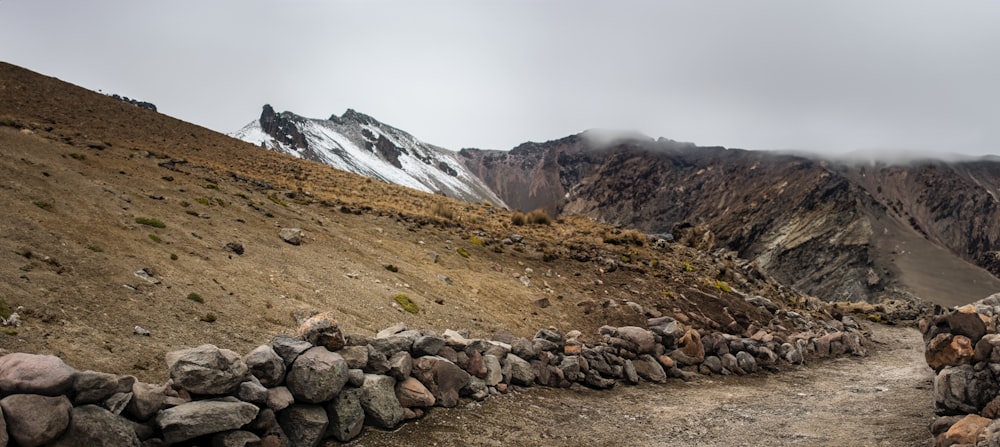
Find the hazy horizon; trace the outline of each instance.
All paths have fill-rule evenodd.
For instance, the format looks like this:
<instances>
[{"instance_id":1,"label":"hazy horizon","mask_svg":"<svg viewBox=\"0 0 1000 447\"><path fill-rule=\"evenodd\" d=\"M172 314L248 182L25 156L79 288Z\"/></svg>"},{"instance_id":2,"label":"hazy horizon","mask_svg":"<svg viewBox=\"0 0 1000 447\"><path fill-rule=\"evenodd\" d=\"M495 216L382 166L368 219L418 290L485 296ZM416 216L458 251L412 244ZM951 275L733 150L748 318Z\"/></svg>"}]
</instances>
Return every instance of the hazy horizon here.
<instances>
[{"instance_id":1,"label":"hazy horizon","mask_svg":"<svg viewBox=\"0 0 1000 447\"><path fill-rule=\"evenodd\" d=\"M276 5L257 1L142 3L113 0L94 2L4 0L0 2L0 39L17 44L0 47L0 59L71 83L156 104L163 113L228 134L257 118L264 103L308 117L325 118L351 108L409 132L426 142L449 148L509 149L527 141L546 141L592 129L621 129L705 146L843 154L862 151L981 155L1000 154L1000 59L1000 27L994 26L1000 2L941 2L896 0L874 3L857 0L806 4L789 0L755 3L728 0L711 2L625 2L565 1L484 3L447 1L405 2L300 2Z\"/></svg>"}]
</instances>

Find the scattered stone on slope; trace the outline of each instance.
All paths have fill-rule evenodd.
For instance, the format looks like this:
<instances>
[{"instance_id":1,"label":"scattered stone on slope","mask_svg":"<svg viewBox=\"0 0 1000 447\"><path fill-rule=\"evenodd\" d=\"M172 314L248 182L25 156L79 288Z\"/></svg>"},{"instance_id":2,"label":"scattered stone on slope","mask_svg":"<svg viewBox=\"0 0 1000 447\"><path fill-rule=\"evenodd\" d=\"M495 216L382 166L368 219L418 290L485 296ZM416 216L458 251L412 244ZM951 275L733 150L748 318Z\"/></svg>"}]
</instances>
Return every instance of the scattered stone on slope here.
<instances>
[{"instance_id":1,"label":"scattered stone on slope","mask_svg":"<svg viewBox=\"0 0 1000 447\"><path fill-rule=\"evenodd\" d=\"M284 241L289 244L299 246L302 242L304 237L304 231L298 228L282 228L279 232L279 237Z\"/></svg>"}]
</instances>

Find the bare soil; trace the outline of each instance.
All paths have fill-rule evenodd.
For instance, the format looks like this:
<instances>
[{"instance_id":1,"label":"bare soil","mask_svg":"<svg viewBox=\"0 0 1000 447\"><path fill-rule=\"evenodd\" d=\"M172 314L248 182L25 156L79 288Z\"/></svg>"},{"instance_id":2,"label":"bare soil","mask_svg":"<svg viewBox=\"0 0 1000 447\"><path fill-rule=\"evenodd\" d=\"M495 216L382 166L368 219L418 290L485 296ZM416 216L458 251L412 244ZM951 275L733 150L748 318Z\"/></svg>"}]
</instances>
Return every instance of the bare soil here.
<instances>
[{"instance_id":1,"label":"bare soil","mask_svg":"<svg viewBox=\"0 0 1000 447\"><path fill-rule=\"evenodd\" d=\"M686 446L932 446L928 425L933 420L932 373L924 362L920 335L916 329L878 325L871 328L874 352L865 358L849 357L798 367L777 373L742 377L708 377L689 383L674 381L664 385L648 384L605 391L576 388L566 390L534 388L524 389L479 403L472 402L453 409L433 409L428 415L391 433L371 429L351 445L359 447L424 445L429 446L640 446L663 445Z\"/></svg>"}]
</instances>

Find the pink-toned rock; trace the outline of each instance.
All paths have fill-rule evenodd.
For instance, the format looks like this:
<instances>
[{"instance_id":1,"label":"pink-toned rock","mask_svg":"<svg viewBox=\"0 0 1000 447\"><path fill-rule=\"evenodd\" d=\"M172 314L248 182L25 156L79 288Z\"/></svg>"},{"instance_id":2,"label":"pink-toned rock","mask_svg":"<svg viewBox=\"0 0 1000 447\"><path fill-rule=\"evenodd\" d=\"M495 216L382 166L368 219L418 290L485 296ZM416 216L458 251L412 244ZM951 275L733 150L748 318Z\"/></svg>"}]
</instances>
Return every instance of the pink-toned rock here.
<instances>
[{"instance_id":1,"label":"pink-toned rock","mask_svg":"<svg viewBox=\"0 0 1000 447\"><path fill-rule=\"evenodd\" d=\"M69 390L73 383L75 370L67 365L57 357L49 355L39 355L23 353L13 353L0 357L0 394L35 394L51 396L62 394Z\"/></svg>"},{"instance_id":2,"label":"pink-toned rock","mask_svg":"<svg viewBox=\"0 0 1000 447\"><path fill-rule=\"evenodd\" d=\"M295 401L293 396L286 386L282 386L268 389L266 403L267 407L273 411L278 412L292 405Z\"/></svg>"},{"instance_id":3,"label":"pink-toned rock","mask_svg":"<svg viewBox=\"0 0 1000 447\"><path fill-rule=\"evenodd\" d=\"M679 341L682 352L690 358L697 360L699 362L704 361L705 355L704 345L702 344L700 335L698 331L694 329L689 329Z\"/></svg>"},{"instance_id":4,"label":"pink-toned rock","mask_svg":"<svg viewBox=\"0 0 1000 447\"><path fill-rule=\"evenodd\" d=\"M37 447L51 442L60 437L69 426L72 404L66 396L51 397L34 394L14 394L0 400L0 409L2 409L10 437L21 447Z\"/></svg>"},{"instance_id":5,"label":"pink-toned rock","mask_svg":"<svg viewBox=\"0 0 1000 447\"><path fill-rule=\"evenodd\" d=\"M949 428L943 437L945 445L969 444L976 445L979 435L993 420L986 418L974 414L970 414L957 422Z\"/></svg>"},{"instance_id":6,"label":"pink-toned rock","mask_svg":"<svg viewBox=\"0 0 1000 447\"><path fill-rule=\"evenodd\" d=\"M946 333L940 333L933 338L927 346L925 353L925 359L928 365L933 369L937 371L946 366L957 366L963 364L969 363L974 356L975 351L971 341L968 337L961 335L953 335Z\"/></svg>"},{"instance_id":7,"label":"pink-toned rock","mask_svg":"<svg viewBox=\"0 0 1000 447\"><path fill-rule=\"evenodd\" d=\"M429 407L434 405L436 400L432 393L418 380L410 376L396 385L395 393L397 398L402 406L406 408L423 407Z\"/></svg>"},{"instance_id":8,"label":"pink-toned rock","mask_svg":"<svg viewBox=\"0 0 1000 447\"><path fill-rule=\"evenodd\" d=\"M655 346L655 340L651 332L639 327L632 326L618 327L613 335L629 342L635 346L635 352L638 354L648 353L652 352Z\"/></svg>"},{"instance_id":9,"label":"pink-toned rock","mask_svg":"<svg viewBox=\"0 0 1000 447\"><path fill-rule=\"evenodd\" d=\"M302 323L296 332L296 336L316 346L323 346L332 351L336 351L344 347L346 343L338 322L333 312L327 311L312 316Z\"/></svg>"}]
</instances>

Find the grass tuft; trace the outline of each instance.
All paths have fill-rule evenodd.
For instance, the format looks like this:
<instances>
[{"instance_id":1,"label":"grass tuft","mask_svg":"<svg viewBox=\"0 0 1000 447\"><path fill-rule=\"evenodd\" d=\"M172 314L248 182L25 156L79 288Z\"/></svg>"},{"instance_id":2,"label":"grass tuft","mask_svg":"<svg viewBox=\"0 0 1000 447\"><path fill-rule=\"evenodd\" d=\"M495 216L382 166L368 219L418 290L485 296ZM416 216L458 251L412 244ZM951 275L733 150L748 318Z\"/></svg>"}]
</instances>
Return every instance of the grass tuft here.
<instances>
[{"instance_id":1,"label":"grass tuft","mask_svg":"<svg viewBox=\"0 0 1000 447\"><path fill-rule=\"evenodd\" d=\"M149 233L151 234L148 234L149 239L157 243L161 243L162 241L162 239L158 236L155 234Z\"/></svg>"},{"instance_id":2,"label":"grass tuft","mask_svg":"<svg viewBox=\"0 0 1000 447\"><path fill-rule=\"evenodd\" d=\"M165 228L166 225L160 220L155 218L142 217L138 217L134 219L136 223L157 228Z\"/></svg>"},{"instance_id":3,"label":"grass tuft","mask_svg":"<svg viewBox=\"0 0 1000 447\"><path fill-rule=\"evenodd\" d=\"M456 249L456 252L460 255L465 258L469 258L471 256L468 251L461 247L460 247Z\"/></svg>"},{"instance_id":4,"label":"grass tuft","mask_svg":"<svg viewBox=\"0 0 1000 447\"><path fill-rule=\"evenodd\" d=\"M187 299L198 303L204 303L204 299L198 294L193 292L188 294Z\"/></svg>"},{"instance_id":5,"label":"grass tuft","mask_svg":"<svg viewBox=\"0 0 1000 447\"><path fill-rule=\"evenodd\" d=\"M417 314L419 312L419 308L407 295L403 294L398 294L394 296L394 300L406 311L413 314Z\"/></svg>"},{"instance_id":6,"label":"grass tuft","mask_svg":"<svg viewBox=\"0 0 1000 447\"><path fill-rule=\"evenodd\" d=\"M43 201L33 201L32 203L43 210L50 211L53 205L51 203Z\"/></svg>"}]
</instances>

